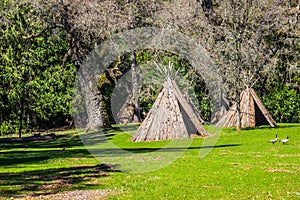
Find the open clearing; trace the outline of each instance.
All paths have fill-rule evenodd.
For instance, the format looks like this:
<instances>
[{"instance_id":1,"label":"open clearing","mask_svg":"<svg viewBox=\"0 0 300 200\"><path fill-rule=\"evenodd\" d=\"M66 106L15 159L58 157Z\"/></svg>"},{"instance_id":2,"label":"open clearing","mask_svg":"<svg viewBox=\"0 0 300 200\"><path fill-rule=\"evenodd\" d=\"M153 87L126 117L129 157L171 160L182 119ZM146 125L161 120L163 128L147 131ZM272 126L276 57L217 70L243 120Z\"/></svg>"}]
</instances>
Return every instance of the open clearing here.
<instances>
[{"instance_id":1,"label":"open clearing","mask_svg":"<svg viewBox=\"0 0 300 200\"><path fill-rule=\"evenodd\" d=\"M98 146L97 142L90 146L84 146L78 133L72 131L58 132L55 139L47 141L39 141L0 143L0 199L15 198L33 198L40 199L51 198L55 195L60 195L59 198L68 199L67 195L73 195L77 192L84 196L83 190L92 190L104 199L238 199L300 199L300 134L300 124L281 124L276 128L262 127L255 129L245 129L238 133L232 129L224 129L213 149L211 146L203 146L204 138L194 138L190 140L187 147L183 148L172 144L168 141L160 142L133 143L129 139L138 126L132 125L116 127L104 134L107 139L102 141L101 145L108 143L115 145L115 148L106 148ZM125 167L126 163L118 162L106 164L109 156L119 154L118 147L130 153L122 158L136 159L135 155L142 155L146 153L155 152L153 159L156 163L164 163L166 157L178 154L179 158L156 170L141 173L141 167L147 167L147 160L140 160L139 173L133 173L135 168L134 163L130 171ZM267 141L274 138L276 133L282 139L291 136L290 142L285 145L278 143L272 144ZM103 156L103 160L95 158L87 149L98 150L98 155ZM199 152L204 149L210 149L209 153L203 158L199 158ZM119 164L118 168L109 164ZM86 199L91 199L96 196L86 197Z\"/></svg>"}]
</instances>

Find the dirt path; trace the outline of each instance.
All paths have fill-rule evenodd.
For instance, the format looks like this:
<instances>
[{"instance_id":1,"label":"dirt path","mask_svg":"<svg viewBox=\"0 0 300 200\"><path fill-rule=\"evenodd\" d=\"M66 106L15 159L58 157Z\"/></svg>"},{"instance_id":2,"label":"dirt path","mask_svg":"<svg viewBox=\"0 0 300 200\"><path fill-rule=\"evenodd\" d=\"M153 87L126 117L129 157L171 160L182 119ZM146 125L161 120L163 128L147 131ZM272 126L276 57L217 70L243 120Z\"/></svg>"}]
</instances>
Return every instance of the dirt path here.
<instances>
[{"instance_id":1,"label":"dirt path","mask_svg":"<svg viewBox=\"0 0 300 200\"><path fill-rule=\"evenodd\" d=\"M114 193L113 191L107 190L76 190L74 191L67 191L55 194L46 195L34 196L29 196L17 198L13 198L11 199L22 200L101 200L108 199L108 195L110 195Z\"/></svg>"}]
</instances>

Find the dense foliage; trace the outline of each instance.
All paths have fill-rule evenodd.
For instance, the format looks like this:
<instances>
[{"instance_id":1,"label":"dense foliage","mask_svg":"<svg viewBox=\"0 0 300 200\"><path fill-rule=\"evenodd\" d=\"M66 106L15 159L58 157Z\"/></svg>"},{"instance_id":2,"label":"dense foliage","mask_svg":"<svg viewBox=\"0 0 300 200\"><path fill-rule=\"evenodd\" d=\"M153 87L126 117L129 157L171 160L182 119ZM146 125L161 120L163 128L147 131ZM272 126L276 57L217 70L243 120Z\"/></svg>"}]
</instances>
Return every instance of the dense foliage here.
<instances>
[{"instance_id":1,"label":"dense foliage","mask_svg":"<svg viewBox=\"0 0 300 200\"><path fill-rule=\"evenodd\" d=\"M62 60L68 46L65 40L65 34L57 30L46 30L42 31L41 22L36 18L33 10L26 4L12 2L4 5L8 6L1 12L6 12L1 23L0 42L0 71L1 88L0 93L1 98L0 111L0 132L3 133L25 132L34 129L42 129L55 127L65 125L64 122L71 116L71 110L72 90L75 78L76 69L68 62L62 67Z\"/></svg>"},{"instance_id":2,"label":"dense foliage","mask_svg":"<svg viewBox=\"0 0 300 200\"><path fill-rule=\"evenodd\" d=\"M265 81L257 82L256 86L257 90L262 98L265 105L271 114L277 122L289 122L300 123L300 75L299 71L292 74L288 69L288 68L282 65L278 65L275 72L271 78L267 80L261 79ZM300 50L298 46L298 51Z\"/></svg>"},{"instance_id":3,"label":"dense foliage","mask_svg":"<svg viewBox=\"0 0 300 200\"><path fill-rule=\"evenodd\" d=\"M250 72L256 90L271 114L279 122L300 122L300 101L299 54L300 50L299 37L299 9L294 1L287 3L274 3L273 10L264 5L258 0L251 4L241 2L236 4L229 4L225 2L215 1L210 5L201 4L196 1L192 1L188 4L183 1L132 1L127 3L120 1L59 1L53 0L45 2L37 0L29 1L0 0L1 7L0 14L0 110L0 134L17 132L21 133L32 130L58 127L71 123L71 109L73 86L76 74L81 62L92 48L114 33L136 27L149 26L170 27L190 36L197 38L210 53L212 57L220 68L225 83L230 83L235 87L237 70L241 72L239 79L249 79ZM136 61L141 70L146 69L153 66L153 60L166 65L170 60L176 69L189 83L189 89L196 92L195 98L199 103L199 109L202 115L206 120L210 120L212 106L209 100L208 92L200 74L196 74L189 62L180 56L167 52L151 50L141 50L136 53ZM110 78L104 74L99 75L99 91L103 101L102 108L109 116L110 121L113 122L110 106L114 82L129 71L131 63L130 55L122 55L111 67L120 71L118 77ZM144 84L139 85L141 110L147 113L151 107L161 87L159 84ZM244 10L231 16L223 14L240 8ZM250 16L242 21L238 14ZM266 11L255 16L250 15L254 12ZM243 45L233 45L238 41ZM229 99L233 99L229 93ZM238 55L241 59L236 59Z\"/></svg>"}]
</instances>

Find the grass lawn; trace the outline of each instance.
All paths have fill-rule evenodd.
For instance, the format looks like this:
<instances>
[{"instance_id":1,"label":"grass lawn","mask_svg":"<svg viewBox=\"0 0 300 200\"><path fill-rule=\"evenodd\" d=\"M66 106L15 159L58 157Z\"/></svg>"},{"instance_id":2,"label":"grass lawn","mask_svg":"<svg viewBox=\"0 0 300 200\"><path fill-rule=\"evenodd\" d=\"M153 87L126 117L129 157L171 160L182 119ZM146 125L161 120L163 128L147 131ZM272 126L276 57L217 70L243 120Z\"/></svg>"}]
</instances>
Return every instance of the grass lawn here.
<instances>
[{"instance_id":1,"label":"grass lawn","mask_svg":"<svg viewBox=\"0 0 300 200\"><path fill-rule=\"evenodd\" d=\"M82 190L101 189L111 191L110 199L300 199L300 124L280 124L277 128L262 127L260 128L243 130L237 133L234 129L224 129L213 148L205 143L204 138L195 138L172 142L168 141L159 142L135 143L131 142L130 138L137 126L133 125L116 127L112 130L105 133L93 133L89 135L73 131L59 132L56 139L46 142L0 143L0 199L30 195L51 194L67 190ZM273 138L277 132L280 140L291 135L290 143L285 145L281 143L272 144L267 141ZM114 171L106 168L99 164L108 162L120 165ZM206 156L200 158L200 151L210 151Z\"/></svg>"}]
</instances>

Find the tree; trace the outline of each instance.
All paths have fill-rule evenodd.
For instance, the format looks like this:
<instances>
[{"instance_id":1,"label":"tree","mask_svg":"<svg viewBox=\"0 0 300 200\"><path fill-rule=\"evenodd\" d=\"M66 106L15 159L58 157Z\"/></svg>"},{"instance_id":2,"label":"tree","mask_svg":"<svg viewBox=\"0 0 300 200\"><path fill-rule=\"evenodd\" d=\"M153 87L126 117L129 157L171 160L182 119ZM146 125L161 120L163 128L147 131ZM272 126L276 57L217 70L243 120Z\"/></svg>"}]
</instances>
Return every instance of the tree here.
<instances>
[{"instance_id":1,"label":"tree","mask_svg":"<svg viewBox=\"0 0 300 200\"><path fill-rule=\"evenodd\" d=\"M287 23L291 18L287 17L290 9L291 5L286 2L278 1L274 1L270 4L266 4L262 1L222 1L219 6L224 8L217 10L215 15L221 17L222 21L221 25L226 46L222 42L218 42L217 47L223 47L222 58L222 62L225 67L221 68L221 72L226 78L224 79L231 90L235 87L234 95L234 99L237 104L238 122L240 121L240 108L239 104L240 96L240 92L246 88L251 87L255 84L257 80L274 72L275 67L282 59L284 51L290 50L291 63L296 63L294 58L295 54L294 47L291 48L287 45L282 45L282 43L291 43L291 38L299 38L293 27ZM238 130L241 128L239 122L236 129Z\"/></svg>"},{"instance_id":2,"label":"tree","mask_svg":"<svg viewBox=\"0 0 300 200\"><path fill-rule=\"evenodd\" d=\"M82 65L85 58L93 49L98 44L107 38L113 33L123 29L126 24L122 21L126 21L124 13L118 6L115 1L88 1L90 0L82 1L67 1L69 0L60 1L52 0L47 2L36 0L33 3L40 16L47 25L49 29L58 28L66 33L66 38L69 43L69 50L65 51L64 62L70 59L77 69L78 70ZM88 129L96 129L106 127L110 127L110 123L108 119L107 112L102 108L105 108L105 102L103 101L104 97L98 89L96 84L93 84L93 89L91 90L87 89L89 83L80 86L81 90L84 90L86 94L85 102L86 106L87 120L88 121L87 126ZM101 70L98 75L104 72ZM79 77L83 79L87 77ZM96 83L97 81L92 80ZM91 81L87 79L86 81Z\"/></svg>"},{"instance_id":3,"label":"tree","mask_svg":"<svg viewBox=\"0 0 300 200\"><path fill-rule=\"evenodd\" d=\"M289 25L289 21L294 24L297 21L295 17L287 17L292 5L288 2L274 1L266 3L260 0L246 0L238 1L230 0L228 1L214 1L213 6L209 7L202 5L197 1L187 3L184 1L169 2L167 7L158 16L157 24L161 26L169 26L184 33L198 38L202 45L209 51L212 58L219 67L219 73L222 77L227 87L228 96L233 100L237 102L237 112L240 113L239 104L239 96L242 90L247 87L252 87L257 80L264 77L269 77L272 73L278 61L282 59L281 52L291 49L293 59L296 55L293 47L289 47L282 45L286 42L293 43L289 41L292 37L299 38L299 35L294 27ZM240 122L236 128L240 129ZM238 121L240 121L239 113L238 116ZM295 58L292 62L295 63Z\"/></svg>"},{"instance_id":4,"label":"tree","mask_svg":"<svg viewBox=\"0 0 300 200\"><path fill-rule=\"evenodd\" d=\"M125 10L127 10L128 14L128 18L129 24L128 29L133 29L141 27L152 26L154 13L157 9L157 4L155 0L147 1L132 0L130 1L126 1L123 6ZM126 113L128 101L133 103L128 105L134 109L133 113L132 122L141 122L142 120L140 107L139 102L138 76L137 73L138 69L137 54L139 53L137 50L131 49L130 55L131 69L131 75L132 89L131 94L127 97L129 98L125 103L123 111ZM142 51L144 50L139 50Z\"/></svg>"},{"instance_id":5,"label":"tree","mask_svg":"<svg viewBox=\"0 0 300 200\"><path fill-rule=\"evenodd\" d=\"M116 0L96 1L87 0L83 1L67 1L69 0L59 1L53 0L45 2L37 0L33 2L40 14L40 15L49 26L49 28L57 27L63 29L67 34L67 38L69 42L70 49L66 52L64 60L71 59L78 70L82 65L85 58L96 46L113 34L127 29L137 27L133 24L141 25L142 21L146 24L150 21L149 18L145 19L143 15L149 15L149 5L156 5L154 1L120 1ZM91 92L87 88L90 82L95 80L84 80L88 85L80 85L81 89L85 91L86 97L87 121L88 119L87 129L96 129L110 127L110 123L108 119L105 98L101 92L102 89L93 84L93 88ZM103 75L104 71L99 70L96 74ZM132 66L134 63L134 54L132 54ZM146 12L137 12L140 10L144 10Z\"/></svg>"},{"instance_id":6,"label":"tree","mask_svg":"<svg viewBox=\"0 0 300 200\"><path fill-rule=\"evenodd\" d=\"M65 36L64 33L54 30L51 31L44 29L43 22L36 18L35 13L30 4L26 1L15 2L6 0L3 12L0 31L1 39L0 51L2 56L0 60L1 72L1 90L0 94L3 101L0 105L0 122L4 132L14 133L15 131L19 131L19 137L21 137L23 131L27 131L34 127L46 128L58 126L62 125L67 118L71 116L71 108L70 104L72 91L71 89L74 83L75 75L73 66L66 61L64 69L61 66L63 55L62 53L67 49L68 44L61 39ZM13 128L9 130L4 130L7 125Z\"/></svg>"},{"instance_id":7,"label":"tree","mask_svg":"<svg viewBox=\"0 0 300 200\"><path fill-rule=\"evenodd\" d=\"M275 90L286 90L287 85L292 89L299 92L298 76L299 60L299 11L298 2L294 0L284 1L277 0L266 3L260 0L224 1L186 1L182 0L174 1L133 1L107 0L101 1L83 0L55 0L45 1L37 0L27 1L0 0L2 6L1 15L0 45L1 85L0 95L2 100L0 104L0 112L1 127L7 127L3 122L12 124L21 134L24 125L28 124L32 125L42 121L48 123L60 114L64 117L70 114L70 107L71 91L69 86L74 79L74 65L77 71L81 68L86 57L95 47L115 33L142 26L156 26L175 29L199 40L210 53L212 58L219 67L219 74L222 75L227 88L228 96L231 100L239 101L238 97L241 90L255 83L269 93L275 85L279 87ZM87 91L86 105L92 105L87 108L88 128L94 129L106 127L110 127L108 103L111 95L111 90L114 86L114 81L120 77L117 67L112 65L106 70L102 69L96 72L96 79L93 90L87 90L87 85L82 84L81 89ZM131 61L124 55L121 60L125 67L120 70L123 74L131 68L136 69L142 52L131 50ZM134 90L137 95L137 79L133 74ZM58 107L54 102L62 102ZM138 105L136 96L135 99L136 105ZM283 84L277 84L278 80Z\"/></svg>"}]
</instances>

